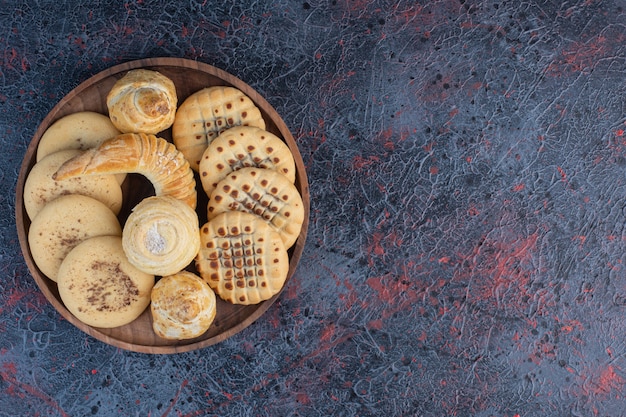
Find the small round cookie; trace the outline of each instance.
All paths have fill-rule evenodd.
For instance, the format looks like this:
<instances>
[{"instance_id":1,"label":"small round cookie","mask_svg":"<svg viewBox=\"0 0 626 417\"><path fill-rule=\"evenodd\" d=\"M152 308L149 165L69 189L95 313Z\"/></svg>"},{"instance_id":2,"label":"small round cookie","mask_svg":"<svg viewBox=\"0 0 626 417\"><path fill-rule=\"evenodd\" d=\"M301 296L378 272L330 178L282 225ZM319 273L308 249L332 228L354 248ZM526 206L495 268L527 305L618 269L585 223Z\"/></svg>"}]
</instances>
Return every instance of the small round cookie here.
<instances>
[{"instance_id":1,"label":"small round cookie","mask_svg":"<svg viewBox=\"0 0 626 417\"><path fill-rule=\"evenodd\" d=\"M148 273L161 276L171 275L180 271L190 264L194 259L199 250L200 243L199 234L199 222L197 214L191 207L183 202L172 197L162 196L153 196L145 199L135 206L128 218L123 229L123 248L130 262L139 269Z\"/></svg>"},{"instance_id":2,"label":"small round cookie","mask_svg":"<svg viewBox=\"0 0 626 417\"><path fill-rule=\"evenodd\" d=\"M295 179L296 170L293 156L288 146L277 136L263 129L251 126L239 126L228 129L211 142L203 154L199 167L199 171L202 187L209 197L219 182L230 173L244 167L255 167L275 170L283 174L293 183Z\"/></svg>"},{"instance_id":3,"label":"small round cookie","mask_svg":"<svg viewBox=\"0 0 626 417\"><path fill-rule=\"evenodd\" d=\"M73 113L63 117L54 122L43 134L38 145L36 160L39 161L44 157L55 152L67 149L73 149L84 150L98 146L103 141L121 133L113 124L108 116L96 112L88 111L80 111L82 112Z\"/></svg>"},{"instance_id":4,"label":"small round cookie","mask_svg":"<svg viewBox=\"0 0 626 417\"><path fill-rule=\"evenodd\" d=\"M61 165L83 152L78 150L61 150L45 157L34 165L29 173L24 185L24 206L31 221L47 203L62 195L71 194L79 194L88 196L102 202L117 215L122 207L122 188L114 175L102 175L86 177L78 177L61 181L56 181L52 177Z\"/></svg>"},{"instance_id":5,"label":"small round cookie","mask_svg":"<svg viewBox=\"0 0 626 417\"><path fill-rule=\"evenodd\" d=\"M132 322L148 307L155 277L139 270L129 263L123 251L121 237L111 236L92 237L82 242L69 252L60 267L57 279L60 298L70 312L85 324L96 327L109 328L121 326Z\"/></svg>"},{"instance_id":6,"label":"small round cookie","mask_svg":"<svg viewBox=\"0 0 626 417\"><path fill-rule=\"evenodd\" d=\"M174 121L178 100L175 86L173 81L159 72L145 69L136 69L129 71L115 83L107 96L107 106L112 123L123 133L137 133L156 134L170 127Z\"/></svg>"},{"instance_id":7,"label":"small round cookie","mask_svg":"<svg viewBox=\"0 0 626 417\"><path fill-rule=\"evenodd\" d=\"M198 171L203 152L210 143L222 132L229 128L242 125L249 126L255 126L265 130L265 122L259 109L250 98L237 88L226 86L213 86L199 90L188 97L178 108L172 128L173 143L184 154L193 170Z\"/></svg>"},{"instance_id":8,"label":"small round cookie","mask_svg":"<svg viewBox=\"0 0 626 417\"><path fill-rule=\"evenodd\" d=\"M289 269L289 260L287 251L279 234L259 217L245 212L230 211L221 214L205 224L200 230L201 248L196 260L196 268L201 277L205 280L218 296L229 303L246 305L259 303L270 298L280 292L286 280Z\"/></svg>"},{"instance_id":9,"label":"small round cookie","mask_svg":"<svg viewBox=\"0 0 626 417\"><path fill-rule=\"evenodd\" d=\"M211 195L207 209L207 218L211 219L223 212L233 210L243 211L257 215L263 219L280 234L287 248L293 246L300 233L304 219L304 207L302 199L295 185L279 172L272 170L260 168L243 168L231 173L219 183Z\"/></svg>"},{"instance_id":10,"label":"small round cookie","mask_svg":"<svg viewBox=\"0 0 626 417\"><path fill-rule=\"evenodd\" d=\"M159 336L166 339L175 340L189 339L200 336L208 330L216 317L216 297L214 292L204 280L190 272L182 271L178 273L161 278L152 289L151 298L151 309L153 331Z\"/></svg>"},{"instance_id":11,"label":"small round cookie","mask_svg":"<svg viewBox=\"0 0 626 417\"><path fill-rule=\"evenodd\" d=\"M102 235L121 236L122 228L115 214L105 205L99 201L89 197L77 194L70 194L58 198L45 205L32 222L29 230L28 239L29 245L34 261L43 274L53 281L57 281L57 273L62 262L70 251L81 242L89 238Z\"/></svg>"}]
</instances>

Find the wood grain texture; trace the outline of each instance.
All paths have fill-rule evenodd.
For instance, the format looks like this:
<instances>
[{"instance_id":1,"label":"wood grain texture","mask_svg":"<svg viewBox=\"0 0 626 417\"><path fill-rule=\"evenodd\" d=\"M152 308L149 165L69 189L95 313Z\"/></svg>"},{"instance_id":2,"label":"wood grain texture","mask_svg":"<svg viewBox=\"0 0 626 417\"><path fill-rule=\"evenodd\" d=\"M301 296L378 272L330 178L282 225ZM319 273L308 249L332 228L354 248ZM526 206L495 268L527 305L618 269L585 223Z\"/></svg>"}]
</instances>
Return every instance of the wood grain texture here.
<instances>
[{"instance_id":1,"label":"wood grain texture","mask_svg":"<svg viewBox=\"0 0 626 417\"><path fill-rule=\"evenodd\" d=\"M210 65L180 58L153 58L133 61L114 66L84 81L61 100L44 119L38 128L26 152L19 175L16 190L16 222L21 248L28 268L46 298L64 318L86 333L106 343L127 350L144 353L165 354L190 351L218 343L239 332L254 322L273 304L280 293L269 300L253 306L237 306L218 300L216 319L209 330L198 338L181 341L171 341L159 338L152 330L152 319L148 309L136 320L127 325L111 329L92 328L79 321L67 310L60 299L56 284L41 273L33 261L27 239L30 223L23 204L24 183L35 162L38 143L45 130L55 121L64 116L79 111L92 111L107 114L106 97L113 84L129 70L139 68L153 69L172 79L176 85L179 104L191 94L205 87L216 85L228 85L241 89L259 108L266 122L266 129L284 140L293 154L296 164L296 186L302 195L305 211L305 219L300 236L295 244L289 251L290 267L286 285L295 272L305 244L310 206L308 182L303 161L292 135L280 116L266 100L243 81L232 75ZM123 184L124 202L119 218L123 224L131 209L142 199L154 193L152 186L144 177L130 173ZM207 199L198 180L198 212L200 224L206 221L206 207ZM170 129L158 135L171 141Z\"/></svg>"}]
</instances>

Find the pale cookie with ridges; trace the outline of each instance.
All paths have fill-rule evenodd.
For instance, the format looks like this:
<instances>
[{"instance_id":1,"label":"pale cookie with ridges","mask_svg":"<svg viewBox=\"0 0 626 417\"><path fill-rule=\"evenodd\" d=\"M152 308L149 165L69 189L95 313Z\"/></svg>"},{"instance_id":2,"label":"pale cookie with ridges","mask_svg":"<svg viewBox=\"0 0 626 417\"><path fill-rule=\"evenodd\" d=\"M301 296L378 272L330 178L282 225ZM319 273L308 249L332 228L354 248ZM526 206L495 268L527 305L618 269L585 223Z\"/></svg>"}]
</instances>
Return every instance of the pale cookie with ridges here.
<instances>
[{"instance_id":1,"label":"pale cookie with ridges","mask_svg":"<svg viewBox=\"0 0 626 417\"><path fill-rule=\"evenodd\" d=\"M158 134L171 126L175 117L178 102L176 88L172 80L157 71L145 69L135 69L128 72L114 84L107 96L106 103L112 123L123 133L135 133Z\"/></svg>"},{"instance_id":2,"label":"pale cookie with ridges","mask_svg":"<svg viewBox=\"0 0 626 417\"><path fill-rule=\"evenodd\" d=\"M198 91L187 97L178 108L172 128L173 142L189 161L191 167L194 171L199 171L199 163L206 148L218 135L230 128L237 126L253 126L265 129L265 122L259 109L250 98L237 88L226 86L211 86Z\"/></svg>"},{"instance_id":3,"label":"pale cookie with ridges","mask_svg":"<svg viewBox=\"0 0 626 417\"><path fill-rule=\"evenodd\" d=\"M120 211L122 204L122 190L119 183L114 175L102 175L85 177L77 176L70 180L58 181L53 178L54 173L66 162L72 158L81 154L81 150L65 150L56 152L45 157L33 166L26 179L24 187L24 206L31 221L47 203L63 195L72 194L79 194L88 196L102 202L117 215Z\"/></svg>"},{"instance_id":4,"label":"pale cookie with ridges","mask_svg":"<svg viewBox=\"0 0 626 417\"><path fill-rule=\"evenodd\" d=\"M287 248L293 246L301 231L304 220L304 204L296 186L283 175L273 170L258 168L243 168L231 173L219 183L211 195L207 209L207 215L209 220L224 212L235 210L254 214L265 220L271 227L279 233Z\"/></svg>"},{"instance_id":5,"label":"pale cookie with ridges","mask_svg":"<svg viewBox=\"0 0 626 417\"><path fill-rule=\"evenodd\" d=\"M289 269L289 257L284 244L279 234L264 221L257 216L244 212L231 211L220 214L206 223L200 230L201 248L196 260L196 270L221 299L231 303L245 305L256 304L269 299L280 292L286 280Z\"/></svg>"},{"instance_id":6,"label":"pale cookie with ridges","mask_svg":"<svg viewBox=\"0 0 626 417\"><path fill-rule=\"evenodd\" d=\"M219 181L226 177L229 173L245 167L255 167L275 170L286 176L291 182L295 182L296 171L294 158L288 146L277 136L263 129L251 126L239 126L228 129L211 142L203 154L199 166L199 171L202 187L209 197Z\"/></svg>"},{"instance_id":7,"label":"pale cookie with ridges","mask_svg":"<svg viewBox=\"0 0 626 417\"><path fill-rule=\"evenodd\" d=\"M152 289L151 298L151 310L153 331L159 336L166 339L175 340L191 339L202 335L207 331L215 319L217 307L216 296L214 292L205 281L193 273L186 271L181 272L161 278Z\"/></svg>"},{"instance_id":8,"label":"pale cookie with ridges","mask_svg":"<svg viewBox=\"0 0 626 417\"><path fill-rule=\"evenodd\" d=\"M54 178L61 181L78 177L87 177L104 174L135 173L143 175L153 184L156 196L168 196L181 200L195 210L197 201L196 184L193 172L183 154L177 150L175 146L164 139L156 136L142 133L127 133L119 135L104 142L96 148L90 149L64 163L54 174Z\"/></svg>"},{"instance_id":9,"label":"pale cookie with ridges","mask_svg":"<svg viewBox=\"0 0 626 417\"><path fill-rule=\"evenodd\" d=\"M196 211L183 202L171 197L161 197L153 196L143 200L135 206L125 223L123 230L123 248L130 262L139 269L145 272L161 276L169 275L179 272L193 261L199 250L200 243L199 234L199 222Z\"/></svg>"},{"instance_id":10,"label":"pale cookie with ridges","mask_svg":"<svg viewBox=\"0 0 626 417\"><path fill-rule=\"evenodd\" d=\"M92 237L107 235L114 236L121 236L122 228L116 215L103 203L90 197L76 194L70 194L58 198L45 205L31 223L28 234L29 247L34 261L43 274L53 281L57 281L57 274L62 262L70 251L81 242Z\"/></svg>"},{"instance_id":11,"label":"pale cookie with ridges","mask_svg":"<svg viewBox=\"0 0 626 417\"><path fill-rule=\"evenodd\" d=\"M68 311L85 324L96 327L111 328L124 325L133 321L146 310L150 302L151 292L155 282L155 277L139 270L129 263L123 250L121 237L109 236L92 237L82 242L69 252L60 267L57 279L59 294Z\"/></svg>"}]
</instances>

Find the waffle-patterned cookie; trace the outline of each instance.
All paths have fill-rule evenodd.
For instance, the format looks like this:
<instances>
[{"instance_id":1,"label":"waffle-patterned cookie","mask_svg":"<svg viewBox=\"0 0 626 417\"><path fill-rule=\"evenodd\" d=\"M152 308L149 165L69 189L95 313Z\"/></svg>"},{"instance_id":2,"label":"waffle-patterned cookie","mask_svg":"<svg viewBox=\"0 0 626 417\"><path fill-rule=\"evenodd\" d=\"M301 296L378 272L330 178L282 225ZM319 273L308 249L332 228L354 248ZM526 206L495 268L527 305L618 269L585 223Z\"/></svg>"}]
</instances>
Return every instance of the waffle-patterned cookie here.
<instances>
[{"instance_id":1,"label":"waffle-patterned cookie","mask_svg":"<svg viewBox=\"0 0 626 417\"><path fill-rule=\"evenodd\" d=\"M221 299L231 303L247 305L255 304L268 299L280 292L288 275L289 265L288 253L278 233L259 217L245 212L232 211L223 213L206 223L200 230L201 248L196 260L196 270Z\"/></svg>"},{"instance_id":2,"label":"waffle-patterned cookie","mask_svg":"<svg viewBox=\"0 0 626 417\"><path fill-rule=\"evenodd\" d=\"M213 86L202 89L191 95L179 106L172 128L172 136L174 144L185 156L194 170L198 171L201 158L203 153L209 144L222 132L229 128L242 125L259 127L265 130L265 122L259 110L252 100L237 88L225 86Z\"/></svg>"},{"instance_id":3,"label":"waffle-patterned cookie","mask_svg":"<svg viewBox=\"0 0 626 417\"><path fill-rule=\"evenodd\" d=\"M277 136L263 129L250 126L239 126L228 129L211 142L203 155L199 165L199 169L202 186L208 196L213 192L218 182L232 172L245 167L256 167L276 170L286 176L291 182L295 182L295 164L293 156L288 146Z\"/></svg>"},{"instance_id":4,"label":"waffle-patterned cookie","mask_svg":"<svg viewBox=\"0 0 626 417\"><path fill-rule=\"evenodd\" d=\"M282 238L286 248L290 248L296 241L300 233L304 219L304 207L302 199L296 187L283 175L276 171L262 168L243 168L231 173L219 183L211 195L207 209L207 217L211 219L224 212L234 210L254 214L265 220Z\"/></svg>"}]
</instances>

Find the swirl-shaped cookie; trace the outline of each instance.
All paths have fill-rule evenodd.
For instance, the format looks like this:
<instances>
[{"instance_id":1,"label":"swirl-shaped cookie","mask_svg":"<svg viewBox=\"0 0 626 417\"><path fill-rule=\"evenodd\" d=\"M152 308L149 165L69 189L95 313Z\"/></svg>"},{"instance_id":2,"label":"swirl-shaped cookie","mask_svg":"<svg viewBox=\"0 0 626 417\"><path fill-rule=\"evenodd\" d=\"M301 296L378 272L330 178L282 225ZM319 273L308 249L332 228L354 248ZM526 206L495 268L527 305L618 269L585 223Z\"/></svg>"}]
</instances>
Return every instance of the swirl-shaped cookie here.
<instances>
[{"instance_id":1,"label":"swirl-shaped cookie","mask_svg":"<svg viewBox=\"0 0 626 417\"><path fill-rule=\"evenodd\" d=\"M124 250L130 262L139 269L145 272L162 276L170 275L179 272L192 262L199 250L200 241L199 234L199 222L196 212L187 205L180 201L170 197L150 197L143 200L135 207L125 223L122 233Z\"/></svg>"},{"instance_id":2,"label":"swirl-shaped cookie","mask_svg":"<svg viewBox=\"0 0 626 417\"><path fill-rule=\"evenodd\" d=\"M96 148L92 148L69 160L59 167L53 176L53 180L60 181L76 177L104 174L137 173L144 175L153 185L157 196L170 196L183 201L192 208L196 208L197 201L196 184L193 172L183 154L177 150L175 146L164 139L151 135L140 133L129 133L119 135L104 142Z\"/></svg>"},{"instance_id":3,"label":"swirl-shaped cookie","mask_svg":"<svg viewBox=\"0 0 626 417\"><path fill-rule=\"evenodd\" d=\"M130 71L115 83L107 96L107 106L112 123L123 133L133 132L138 133L156 134L170 127L174 121L177 105L177 95L175 85L170 79L159 72L145 69L137 69Z\"/></svg>"},{"instance_id":4,"label":"swirl-shaped cookie","mask_svg":"<svg viewBox=\"0 0 626 417\"><path fill-rule=\"evenodd\" d=\"M179 273L161 278L153 288L151 296L151 312L153 320L153 330L159 336L166 339L178 340L194 338L206 332L216 317L216 298L215 294L208 284L195 274L185 271Z\"/></svg>"}]
</instances>

